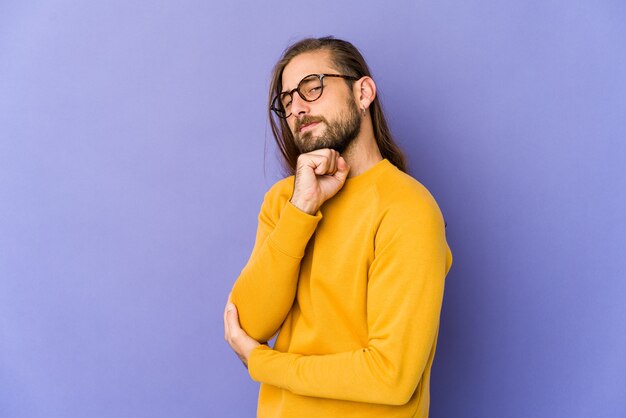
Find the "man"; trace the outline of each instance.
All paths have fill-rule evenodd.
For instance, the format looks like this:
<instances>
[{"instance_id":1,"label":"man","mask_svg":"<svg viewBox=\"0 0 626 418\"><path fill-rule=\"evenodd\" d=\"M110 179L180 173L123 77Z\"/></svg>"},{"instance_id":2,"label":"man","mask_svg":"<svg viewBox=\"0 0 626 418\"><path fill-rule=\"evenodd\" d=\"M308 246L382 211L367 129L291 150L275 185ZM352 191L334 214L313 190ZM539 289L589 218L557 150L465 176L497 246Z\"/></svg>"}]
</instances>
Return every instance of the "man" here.
<instances>
[{"instance_id":1,"label":"man","mask_svg":"<svg viewBox=\"0 0 626 418\"><path fill-rule=\"evenodd\" d=\"M289 47L275 67L270 90L270 117L272 129L291 176L277 182L266 194L260 212L255 245L249 260L236 281L224 313L225 338L249 370L250 376L261 383L258 405L258 417L428 417L429 383L437 338L445 278L453 260L446 241L444 221L436 202L423 185L405 173L404 157L391 138L377 95L376 85L361 54L350 43L329 37L303 40ZM279 332L273 349L264 343Z\"/></svg>"}]
</instances>

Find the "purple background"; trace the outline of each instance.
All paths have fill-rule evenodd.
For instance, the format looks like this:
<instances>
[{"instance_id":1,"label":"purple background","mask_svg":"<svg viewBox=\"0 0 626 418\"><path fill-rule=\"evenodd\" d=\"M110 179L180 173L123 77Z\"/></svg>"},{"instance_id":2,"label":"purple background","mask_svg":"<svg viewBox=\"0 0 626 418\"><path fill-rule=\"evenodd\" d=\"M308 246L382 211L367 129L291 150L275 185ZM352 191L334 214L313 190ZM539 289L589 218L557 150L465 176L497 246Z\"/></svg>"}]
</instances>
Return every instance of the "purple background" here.
<instances>
[{"instance_id":1,"label":"purple background","mask_svg":"<svg viewBox=\"0 0 626 418\"><path fill-rule=\"evenodd\" d=\"M495 1L313 2L112 1L103 2L3 0L0 4L0 417L253 417L257 388L223 340L222 311L228 291L251 251L262 194L280 177L265 110L270 70L285 46L301 37L333 35L350 40L362 50L372 69L393 131L411 159L411 173L431 190L446 217L454 264L448 277L432 385L431 417L626 417L626 145L626 4L622 1Z\"/></svg>"}]
</instances>

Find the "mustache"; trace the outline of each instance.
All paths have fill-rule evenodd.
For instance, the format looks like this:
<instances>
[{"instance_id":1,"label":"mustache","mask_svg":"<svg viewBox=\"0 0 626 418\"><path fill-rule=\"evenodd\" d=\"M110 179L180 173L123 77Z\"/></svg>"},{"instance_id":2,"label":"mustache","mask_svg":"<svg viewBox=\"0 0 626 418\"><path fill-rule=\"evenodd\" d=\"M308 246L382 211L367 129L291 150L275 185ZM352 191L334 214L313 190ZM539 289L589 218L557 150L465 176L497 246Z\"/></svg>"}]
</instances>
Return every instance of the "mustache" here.
<instances>
[{"instance_id":1,"label":"mustache","mask_svg":"<svg viewBox=\"0 0 626 418\"><path fill-rule=\"evenodd\" d=\"M309 116L305 116L301 119L297 119L296 121L295 128L296 132L300 132L302 126L316 122L326 122L325 118L320 116L321 117Z\"/></svg>"}]
</instances>

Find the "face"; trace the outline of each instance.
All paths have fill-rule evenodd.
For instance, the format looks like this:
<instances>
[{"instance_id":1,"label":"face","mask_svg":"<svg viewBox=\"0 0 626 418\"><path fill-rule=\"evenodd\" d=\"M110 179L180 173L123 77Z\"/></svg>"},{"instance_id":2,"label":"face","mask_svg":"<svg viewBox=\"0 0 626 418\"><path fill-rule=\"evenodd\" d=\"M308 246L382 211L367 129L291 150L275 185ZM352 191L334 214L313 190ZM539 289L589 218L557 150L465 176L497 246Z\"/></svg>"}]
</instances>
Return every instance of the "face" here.
<instances>
[{"instance_id":1,"label":"face","mask_svg":"<svg viewBox=\"0 0 626 418\"><path fill-rule=\"evenodd\" d=\"M324 148L333 148L341 154L360 132L361 118L355 98L343 79L332 77L328 77L323 80L324 86L322 96L314 102L307 102L300 97L297 92L293 94L291 107L292 115L286 119L294 138L295 143L301 153L305 153ZM300 80L310 74L318 73L339 74L330 64L330 53L326 51L317 51L298 55L293 58L285 68L283 72L282 81L283 91L288 91L296 87Z\"/></svg>"}]
</instances>

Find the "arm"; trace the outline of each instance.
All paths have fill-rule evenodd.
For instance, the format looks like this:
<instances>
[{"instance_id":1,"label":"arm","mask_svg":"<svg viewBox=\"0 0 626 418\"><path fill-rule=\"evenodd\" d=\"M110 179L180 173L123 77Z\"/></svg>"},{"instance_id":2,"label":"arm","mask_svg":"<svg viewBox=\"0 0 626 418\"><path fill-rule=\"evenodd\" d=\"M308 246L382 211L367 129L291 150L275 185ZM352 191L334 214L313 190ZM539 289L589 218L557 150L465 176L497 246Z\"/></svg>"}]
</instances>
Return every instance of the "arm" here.
<instances>
[{"instance_id":1,"label":"arm","mask_svg":"<svg viewBox=\"0 0 626 418\"><path fill-rule=\"evenodd\" d=\"M231 293L231 300L237 307L241 326L245 332L256 340L264 342L271 338L278 330L292 306L296 291L300 265L307 244L322 217L319 209L323 202L334 196L343 185L350 168L335 150L323 149L299 155L291 200L286 202L286 196L273 190L266 194L259 218L259 225L255 245L249 261L237 280Z\"/></svg>"},{"instance_id":2,"label":"arm","mask_svg":"<svg viewBox=\"0 0 626 418\"><path fill-rule=\"evenodd\" d=\"M445 237L443 220L437 206L424 205L418 213L401 209L390 211L381 223L376 239L376 254L369 271L367 310L369 339L368 346L348 352L311 356L278 352L266 346L258 346L251 351L248 364L251 377L255 380L286 389L300 395L384 404L401 405L408 401L418 385L429 360L438 333L440 312L444 288L444 279L451 262Z\"/></svg>"},{"instance_id":3,"label":"arm","mask_svg":"<svg viewBox=\"0 0 626 418\"><path fill-rule=\"evenodd\" d=\"M304 213L287 201L287 197L281 195L275 190L271 190L265 196L260 212L255 244L249 260L234 284L230 299L237 307L241 326L245 332L258 341L267 341L274 335L281 325L290 309L294 300L301 260L306 246L322 216L319 212L314 216Z\"/></svg>"}]
</instances>

